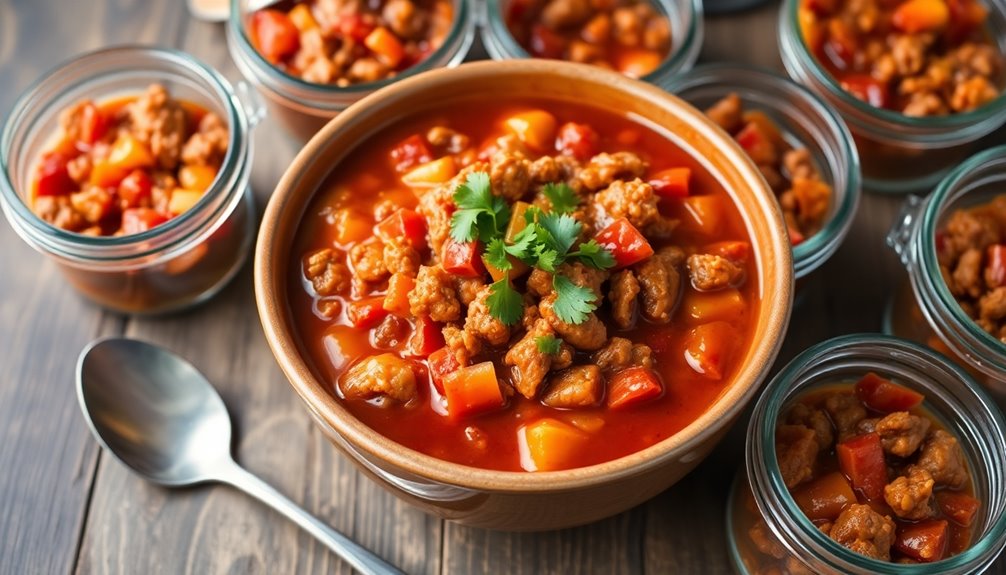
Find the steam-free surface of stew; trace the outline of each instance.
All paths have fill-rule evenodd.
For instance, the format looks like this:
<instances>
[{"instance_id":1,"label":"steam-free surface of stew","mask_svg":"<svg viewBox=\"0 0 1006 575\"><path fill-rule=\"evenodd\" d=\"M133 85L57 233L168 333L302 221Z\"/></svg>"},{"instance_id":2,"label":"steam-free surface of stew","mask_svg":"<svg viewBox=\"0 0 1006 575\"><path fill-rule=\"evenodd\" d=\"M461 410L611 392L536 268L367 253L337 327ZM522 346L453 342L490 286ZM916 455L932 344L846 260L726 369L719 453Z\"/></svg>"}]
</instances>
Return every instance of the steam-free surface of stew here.
<instances>
[{"instance_id":1,"label":"steam-free surface of stew","mask_svg":"<svg viewBox=\"0 0 1006 575\"><path fill-rule=\"evenodd\" d=\"M191 102L174 99L161 84L152 84L140 96L120 98L98 103L88 100L81 101L64 110L60 117L61 132L56 136L56 144L42 154L36 166L32 186L32 209L40 218L64 230L90 235L114 236L135 234L155 227L186 211L196 204L213 182L226 154L229 140L227 126L217 115Z\"/></svg>"},{"instance_id":2,"label":"steam-free surface of stew","mask_svg":"<svg viewBox=\"0 0 1006 575\"><path fill-rule=\"evenodd\" d=\"M668 18L648 0L511 0L506 6L506 21L511 34L526 51L535 57L566 60L611 68L630 76L639 78L655 70L668 55L671 48L671 27Z\"/></svg>"},{"instance_id":3,"label":"steam-free surface of stew","mask_svg":"<svg viewBox=\"0 0 1006 575\"><path fill-rule=\"evenodd\" d=\"M775 446L781 475L797 505L820 530L841 545L874 559L904 563L934 562L960 553L971 545L971 526L982 504L976 497L966 456L958 440L922 407L924 395L870 372L854 385L842 384L814 390L797 398L785 411L776 428ZM740 525L747 527L747 538L739 537L746 563L754 573L812 573L801 562L790 556L748 500L741 510Z\"/></svg>"},{"instance_id":4,"label":"steam-free surface of stew","mask_svg":"<svg viewBox=\"0 0 1006 575\"><path fill-rule=\"evenodd\" d=\"M799 20L805 42L822 66L852 95L876 107L898 111L908 116L923 117L969 112L985 105L998 97L1003 88L1006 58L990 36L986 23L989 9L979 0L906 0L886 2L878 0L800 0Z\"/></svg>"},{"instance_id":5,"label":"steam-free surface of stew","mask_svg":"<svg viewBox=\"0 0 1006 575\"><path fill-rule=\"evenodd\" d=\"M252 12L248 25L249 37L261 55L287 73L313 83L343 86L376 81L394 76L423 60L441 46L449 32L454 18L453 0L378 0L374 2L363 2L359 0L285 0L270 7Z\"/></svg>"},{"instance_id":6,"label":"steam-free surface of stew","mask_svg":"<svg viewBox=\"0 0 1006 575\"><path fill-rule=\"evenodd\" d=\"M292 255L290 303L302 345L331 390L355 416L379 432L408 447L445 460L490 469L540 471L578 467L614 459L656 444L694 421L729 385L750 343L749 332L758 308L756 271L749 237L729 196L705 169L658 133L607 111L547 102L478 103L461 101L445 112L411 117L361 145L338 167L307 210Z\"/></svg>"}]
</instances>

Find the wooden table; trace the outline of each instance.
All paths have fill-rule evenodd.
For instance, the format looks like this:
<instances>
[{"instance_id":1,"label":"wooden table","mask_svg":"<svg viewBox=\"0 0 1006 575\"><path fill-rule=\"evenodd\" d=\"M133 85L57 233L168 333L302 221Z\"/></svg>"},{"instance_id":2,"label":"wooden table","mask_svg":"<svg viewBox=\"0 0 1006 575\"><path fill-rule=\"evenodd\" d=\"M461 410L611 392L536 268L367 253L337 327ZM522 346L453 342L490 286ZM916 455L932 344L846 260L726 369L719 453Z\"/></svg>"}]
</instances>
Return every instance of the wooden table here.
<instances>
[{"instance_id":1,"label":"wooden table","mask_svg":"<svg viewBox=\"0 0 1006 575\"><path fill-rule=\"evenodd\" d=\"M82 300L64 282L57 269L21 242L7 224L0 227L0 573L348 573L351 569L295 526L234 489L220 486L170 492L143 482L97 448L80 415L73 386L74 366L79 350L94 337L121 335L157 342L187 357L216 384L235 419L237 460L315 514L410 573L728 573L724 525L724 503L730 482L742 459L745 421L738 422L725 442L689 477L649 502L616 517L580 528L537 534L495 533L444 522L401 503L364 477L323 438L280 373L265 342L255 310L250 265L213 301L189 312L166 318L131 318L103 311ZM17 95L47 69L80 52L118 43L153 43L189 51L236 81L240 78L226 50L223 26L191 20L181 0L82 1L0 0L0 110L8 111ZM866 195L851 234L840 251L807 283L807 300L796 310L778 366L812 343L843 333L879 330L884 299L904 276L900 265L882 240L902 199ZM777 68L776 4L741 15L706 19L704 61L731 59ZM256 154L252 183L261 208L298 147L269 119L255 131Z\"/></svg>"}]
</instances>

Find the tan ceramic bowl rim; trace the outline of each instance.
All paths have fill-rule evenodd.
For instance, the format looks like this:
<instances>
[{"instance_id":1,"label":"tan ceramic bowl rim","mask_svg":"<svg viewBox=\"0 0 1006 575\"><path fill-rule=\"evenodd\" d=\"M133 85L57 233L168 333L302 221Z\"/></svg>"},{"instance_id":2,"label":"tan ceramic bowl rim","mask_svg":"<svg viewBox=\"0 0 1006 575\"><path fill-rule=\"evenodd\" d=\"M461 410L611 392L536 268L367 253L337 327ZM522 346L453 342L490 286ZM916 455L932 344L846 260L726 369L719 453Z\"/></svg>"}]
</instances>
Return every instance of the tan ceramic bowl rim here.
<instances>
[{"instance_id":1,"label":"tan ceramic bowl rim","mask_svg":"<svg viewBox=\"0 0 1006 575\"><path fill-rule=\"evenodd\" d=\"M756 168L729 136L687 103L655 87L596 67L554 61L529 59L469 63L454 69L435 70L391 85L359 101L331 121L306 144L280 180L264 214L255 254L255 278L256 300L266 338L284 374L311 411L365 457L383 461L423 478L448 485L482 491L525 493L581 489L639 474L654 467L669 464L714 436L744 408L768 372L781 345L792 306L792 266L791 251L776 200ZM732 383L703 414L685 428L649 448L603 463L570 470L532 473L482 469L438 459L394 442L355 418L328 391L305 360L296 339L283 287L288 280L285 263L289 258L290 238L282 242L275 230L284 218L301 218L312 194L303 202L292 203L291 194L306 183L316 187L321 183L301 180L306 168L345 129L367 118L378 116L383 127L395 118L381 115L402 97L417 98L430 87L501 76L548 77L551 82L583 82L611 87L636 99L648 100L685 120L695 136L711 141L751 189L762 212L771 218L767 225L774 234L757 238L761 305L755 327L764 324L766 333L775 335L774 341L760 342L748 351L749 361L739 368ZM761 261L766 253L775 255L775 259ZM750 234L753 228L745 215L745 223ZM774 290L766 294L766 285Z\"/></svg>"}]
</instances>

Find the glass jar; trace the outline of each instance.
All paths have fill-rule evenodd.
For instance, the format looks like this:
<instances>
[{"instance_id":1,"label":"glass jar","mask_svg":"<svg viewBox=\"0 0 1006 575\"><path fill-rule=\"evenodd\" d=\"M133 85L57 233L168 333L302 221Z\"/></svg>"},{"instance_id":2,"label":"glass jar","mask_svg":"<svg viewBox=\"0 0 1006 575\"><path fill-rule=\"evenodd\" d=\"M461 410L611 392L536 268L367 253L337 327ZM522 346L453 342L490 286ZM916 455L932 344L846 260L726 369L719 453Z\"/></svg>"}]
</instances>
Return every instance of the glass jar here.
<instances>
[{"instance_id":1,"label":"glass jar","mask_svg":"<svg viewBox=\"0 0 1006 575\"><path fill-rule=\"evenodd\" d=\"M887 574L960 574L980 572L992 564L1006 543L1006 422L992 400L964 371L939 354L905 340L881 335L859 334L836 338L813 346L796 357L770 382L754 408L747 433L746 468L732 488L727 510L728 544L738 574L755 573L744 560L751 556L744 519L752 514L764 522L789 555L812 573ZM967 457L975 495L982 503L972 525L972 544L965 552L931 564L901 564L868 558L843 547L818 529L798 507L780 475L775 448L775 424L790 400L813 388L860 379L868 370L892 379L925 395L924 408L958 439ZM749 487L751 500L745 491Z\"/></svg>"},{"instance_id":2,"label":"glass jar","mask_svg":"<svg viewBox=\"0 0 1006 575\"><path fill-rule=\"evenodd\" d=\"M697 59L702 46L703 36L703 9L702 0L651 0L658 12L668 18L671 25L671 36L672 46L666 59L654 70L640 79L656 84L669 80L672 76L691 69ZM482 25L482 40L487 52L493 59L500 60L516 58L530 58L531 56L517 41L510 32L504 17L504 12L510 0L481 0L485 12L480 18Z\"/></svg>"},{"instance_id":3,"label":"glass jar","mask_svg":"<svg viewBox=\"0 0 1006 575\"><path fill-rule=\"evenodd\" d=\"M793 248L794 276L798 281L824 263L839 247L850 229L861 194L860 187L859 159L847 127L831 108L808 90L789 80L767 71L727 64L704 65L658 85L702 110L707 109L730 93L737 93L747 108L763 111L777 124L794 147L805 147L810 151L823 179L832 185L834 194L825 226L818 232Z\"/></svg>"},{"instance_id":4,"label":"glass jar","mask_svg":"<svg viewBox=\"0 0 1006 575\"><path fill-rule=\"evenodd\" d=\"M887 239L888 244L897 252L906 267L914 296L914 301L929 327L946 347L964 366L978 374L1000 402L1006 400L1006 345L979 327L962 309L943 280L937 258L935 236L947 218L956 210L986 203L998 195L1006 194L1006 146L999 146L975 155L949 174L928 198L908 197ZM913 317L902 312L911 305L898 300L897 294L889 307L890 313L886 325L901 336L903 327ZM925 338L925 331L917 329L903 335ZM908 295L902 290L901 301Z\"/></svg>"},{"instance_id":5,"label":"glass jar","mask_svg":"<svg viewBox=\"0 0 1006 575\"><path fill-rule=\"evenodd\" d=\"M250 130L262 115L260 105L248 114L234 89L220 74L181 51L139 46L105 49L83 55L49 72L19 98L5 123L0 141L0 203L11 226L26 243L55 261L71 285L98 304L115 311L127 313L161 313L188 307L213 296L236 274L248 254L254 234L255 219L252 194L248 184L252 153ZM142 93L150 83L161 82L174 97L190 101L218 114L229 125L229 148L214 182L195 206L165 223L141 233L122 236L88 236L62 230L37 217L30 208L33 176L40 154L52 144L52 136L58 132L60 111L83 99L102 100Z\"/></svg>"},{"instance_id":6,"label":"glass jar","mask_svg":"<svg viewBox=\"0 0 1006 575\"><path fill-rule=\"evenodd\" d=\"M785 0L781 7L779 21L779 43L782 60L787 71L794 80L812 89L838 110L851 129L860 155L864 186L873 191L899 193L931 189L950 170L976 150L975 144L978 139L994 131L1006 121L1006 91L993 101L971 112L933 117L912 117L869 105L849 93L820 65L803 40L798 18L799 0ZM989 9L987 25L993 42L1006 54L1006 0L986 0Z\"/></svg>"},{"instance_id":7,"label":"glass jar","mask_svg":"<svg viewBox=\"0 0 1006 575\"><path fill-rule=\"evenodd\" d=\"M449 33L440 47L420 62L393 77L374 82L357 84L344 87L308 82L285 72L268 62L254 47L248 35L247 24L250 14L263 3L253 0L230 0L231 6L227 30L227 43L231 57L246 80L253 84L266 99L270 115L279 119L287 131L300 140L306 141L339 112L371 93L394 82L432 69L456 66L464 60L474 39L475 17L469 0L454 0L454 20Z\"/></svg>"}]
</instances>

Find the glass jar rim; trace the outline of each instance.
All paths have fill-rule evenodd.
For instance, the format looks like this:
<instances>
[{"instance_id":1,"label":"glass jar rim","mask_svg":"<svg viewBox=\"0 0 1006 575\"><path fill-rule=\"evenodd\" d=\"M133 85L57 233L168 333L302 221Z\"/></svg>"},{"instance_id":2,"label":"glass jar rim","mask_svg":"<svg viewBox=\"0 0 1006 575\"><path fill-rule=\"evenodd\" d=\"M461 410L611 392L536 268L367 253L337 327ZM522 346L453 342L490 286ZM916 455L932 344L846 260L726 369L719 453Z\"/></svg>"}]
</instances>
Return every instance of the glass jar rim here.
<instances>
[{"instance_id":1,"label":"glass jar rim","mask_svg":"<svg viewBox=\"0 0 1006 575\"><path fill-rule=\"evenodd\" d=\"M948 115L915 117L873 106L857 98L842 88L832 75L822 68L803 40L799 22L799 0L784 0L780 8L788 28L795 31L795 43L797 47L797 57L804 68L809 70L813 77L843 104L866 116L892 124L896 128L916 128L945 131L970 127L974 125L1003 115L1006 110L1006 90L1002 91L997 98L972 111ZM780 34L780 44L785 35Z\"/></svg>"},{"instance_id":2,"label":"glass jar rim","mask_svg":"<svg viewBox=\"0 0 1006 575\"><path fill-rule=\"evenodd\" d=\"M838 152L844 165L828 166L835 171L844 168L845 188L842 199L822 229L798 245L793 247L794 266L797 279L804 277L819 266L836 251L851 228L861 194L861 179L858 150L852 144L852 135L848 127L839 114L819 96L807 88L788 78L760 66L741 66L735 63L722 62L702 65L662 83L661 87L672 93L700 86L706 86L719 81L725 81L724 90L728 92L743 83L756 89L768 87L783 90L807 103L840 143ZM785 116L791 116L791 112L780 106L776 110Z\"/></svg>"},{"instance_id":3,"label":"glass jar rim","mask_svg":"<svg viewBox=\"0 0 1006 575\"><path fill-rule=\"evenodd\" d=\"M851 357L849 347L860 346L894 352L900 357L909 357L938 365L961 383L960 388L965 394L971 394L986 410L983 416L989 418L1001 437L1006 433L1006 421L992 398L967 372L940 353L905 339L887 335L859 333L836 337L817 344L805 350L783 367L767 386L755 406L748 430L748 446L746 450L746 469L750 478L757 473L751 446L761 438L774 437L776 424L791 392L791 382L821 359L840 353ZM780 494L787 515L793 517L800 531L820 550L836 558L839 562L861 566L869 573L888 575L919 575L956 569L974 568L988 554L1001 552L1006 538L1006 512L993 517L985 534L961 553L934 563L901 564L878 560L856 553L833 540L820 530L799 508L778 472L779 464L773 444L760 452L764 457L762 463L769 469L768 484L772 491ZM1004 499L1000 489L1000 499Z\"/></svg>"},{"instance_id":4,"label":"glass jar rim","mask_svg":"<svg viewBox=\"0 0 1006 575\"><path fill-rule=\"evenodd\" d=\"M241 191L237 183L245 173L249 146L248 140L249 122L232 86L219 72L182 50L153 46L128 44L94 50L61 62L40 76L19 96L7 117L0 133L0 196L4 208L12 211L33 236L33 241L47 240L47 247L59 255L75 260L104 260L111 261L130 260L156 252L163 252L185 242L187 235L177 231L200 225L201 221L214 220L217 212L228 209L240 199ZM101 61L111 57L124 58L138 54L165 61L195 75L213 89L214 95L225 110L228 118L228 148L215 179L196 204L181 214L155 227L133 234L118 236L93 236L67 231L41 219L28 206L10 175L13 140L17 131L28 118L32 107L42 102L45 107L50 101L85 84L92 84L104 77L120 73L121 69L101 71L61 88L56 88L62 76L79 66L99 66ZM232 201L223 201L210 218L202 212L221 194L233 196ZM155 244L154 240L170 237L174 231L178 237L165 244ZM130 249L145 245L147 249L139 251ZM56 90L53 94L45 95L46 90ZM81 254L82 249L91 252L86 256Z\"/></svg>"},{"instance_id":5,"label":"glass jar rim","mask_svg":"<svg viewBox=\"0 0 1006 575\"><path fill-rule=\"evenodd\" d=\"M361 97L402 79L416 75L433 68L435 62L439 62L456 48L455 44L465 35L473 36L475 21L468 0L458 0L454 3L457 10L452 23L450 31L438 48L418 62L394 76L375 81L340 86L310 82L282 70L264 58L255 47L247 33L247 28L242 21L242 0L230 0L230 10L228 20L226 25L230 36L237 39L240 47L252 60L256 66L274 79L283 82L305 92L319 97L342 96L352 96ZM471 42L463 42L460 47L460 51L467 53Z\"/></svg>"},{"instance_id":6,"label":"glass jar rim","mask_svg":"<svg viewBox=\"0 0 1006 575\"><path fill-rule=\"evenodd\" d=\"M674 72L688 69L701 46L703 39L703 0L685 0L684 5L688 6L691 16L684 39L677 49L670 51L657 68L638 79L652 83ZM494 35L511 57L528 58L534 57L521 46L513 36L501 15L503 11L503 0L483 0L487 16L485 29ZM653 4L670 19L669 6L673 6L671 0L644 0Z\"/></svg>"}]
</instances>

